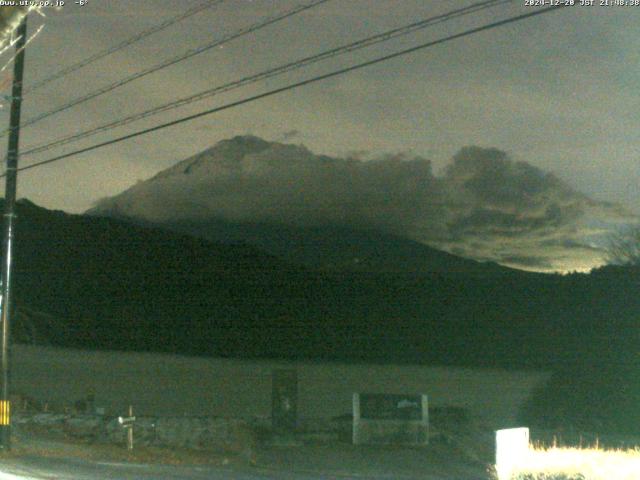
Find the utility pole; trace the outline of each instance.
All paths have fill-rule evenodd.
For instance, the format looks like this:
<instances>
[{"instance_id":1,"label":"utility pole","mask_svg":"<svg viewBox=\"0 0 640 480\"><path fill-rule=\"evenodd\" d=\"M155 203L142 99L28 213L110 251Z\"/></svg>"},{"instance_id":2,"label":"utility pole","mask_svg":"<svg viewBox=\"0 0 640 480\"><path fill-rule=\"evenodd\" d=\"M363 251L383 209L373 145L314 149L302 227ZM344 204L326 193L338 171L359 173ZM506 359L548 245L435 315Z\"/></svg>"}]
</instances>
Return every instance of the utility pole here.
<instances>
[{"instance_id":1,"label":"utility pole","mask_svg":"<svg viewBox=\"0 0 640 480\"><path fill-rule=\"evenodd\" d=\"M10 116L10 129L8 145L6 176L4 225L4 256L2 264L2 279L0 303L0 368L1 372L0 381L0 450L10 450L11 444L11 416L9 396L10 364L10 325L12 301L12 265L15 207L17 187L17 175L23 76L27 28L25 15L17 30L18 39L16 45Z\"/></svg>"}]
</instances>

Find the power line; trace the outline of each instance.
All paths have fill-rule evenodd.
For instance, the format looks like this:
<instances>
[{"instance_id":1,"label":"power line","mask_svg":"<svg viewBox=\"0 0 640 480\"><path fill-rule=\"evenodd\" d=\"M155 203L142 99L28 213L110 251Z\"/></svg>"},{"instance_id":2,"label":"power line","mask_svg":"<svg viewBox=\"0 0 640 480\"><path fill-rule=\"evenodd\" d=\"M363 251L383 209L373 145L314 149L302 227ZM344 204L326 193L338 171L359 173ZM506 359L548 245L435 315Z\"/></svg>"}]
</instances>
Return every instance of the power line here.
<instances>
[{"instance_id":1,"label":"power line","mask_svg":"<svg viewBox=\"0 0 640 480\"><path fill-rule=\"evenodd\" d=\"M542 8L523 14L470 29L460 33L451 35L374 59L301 81L233 102L152 127L96 144L26 166L20 167L17 171L22 171L32 169L104 147L186 122L281 93L297 88L383 62L398 57L460 38L543 14L565 8L561 5ZM4 177L7 173L3 173L0 178Z\"/></svg>"},{"instance_id":2,"label":"power line","mask_svg":"<svg viewBox=\"0 0 640 480\"><path fill-rule=\"evenodd\" d=\"M263 80L277 76L334 57L396 38L442 22L514 1L515 0L486 0L469 6L451 11L378 34L314 55L310 56L225 84L134 114L78 133L59 138L50 142L31 147L23 152L22 156L43 152L65 144L72 143L84 138L119 127L170 110L180 107Z\"/></svg>"},{"instance_id":3,"label":"power line","mask_svg":"<svg viewBox=\"0 0 640 480\"><path fill-rule=\"evenodd\" d=\"M311 3L298 6L272 17L267 18L251 26L247 27L201 46L187 51L182 54L167 60L159 64L144 70L140 71L106 86L93 91L85 95L72 100L67 103L29 119L22 123L21 127L29 126L53 115L62 112L87 101L112 91L131 82L190 58L218 46L222 45L242 36L246 35L302 12L327 2L331 0L313 0ZM6 134L9 131L5 130L2 134Z\"/></svg>"},{"instance_id":4,"label":"power line","mask_svg":"<svg viewBox=\"0 0 640 480\"><path fill-rule=\"evenodd\" d=\"M122 42L86 58L76 63L64 68L26 88L24 94L32 93L38 89L54 81L70 74L86 66L132 45L140 41L181 21L224 2L226 0L207 0L184 12L127 39Z\"/></svg>"}]
</instances>

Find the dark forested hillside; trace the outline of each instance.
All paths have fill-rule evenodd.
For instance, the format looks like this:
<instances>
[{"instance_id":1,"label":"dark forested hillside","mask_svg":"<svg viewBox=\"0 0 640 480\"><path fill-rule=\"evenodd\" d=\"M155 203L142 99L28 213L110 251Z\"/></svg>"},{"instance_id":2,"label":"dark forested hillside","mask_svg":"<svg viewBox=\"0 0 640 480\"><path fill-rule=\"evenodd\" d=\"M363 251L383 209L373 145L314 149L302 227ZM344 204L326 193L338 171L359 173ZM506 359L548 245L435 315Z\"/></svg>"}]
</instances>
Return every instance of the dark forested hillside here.
<instances>
[{"instance_id":1,"label":"dark forested hillside","mask_svg":"<svg viewBox=\"0 0 640 480\"><path fill-rule=\"evenodd\" d=\"M578 353L628 340L627 330L639 303L633 292L639 278L633 271L606 268L591 275L558 276L527 273L456 259L455 266L473 264L473 268L446 270L446 263L452 256L443 253L434 272L317 271L288 263L250 246L215 243L157 229L144 228L115 220L51 212L24 201L20 204L16 248L16 295L18 306L49 314L47 322L34 318L40 338L47 338L51 343L78 347L168 351L204 355L332 358L336 359L425 362L447 364L547 367L559 361L569 361Z\"/></svg>"},{"instance_id":2,"label":"dark forested hillside","mask_svg":"<svg viewBox=\"0 0 640 480\"><path fill-rule=\"evenodd\" d=\"M434 252L434 271L387 271L319 270L293 265L250 246L217 243L110 219L52 212L23 201L18 208L15 271L17 315L13 326L15 339L78 348L156 351L208 356L328 359L332 360L547 369L555 372L552 382L526 414L535 420L549 422L578 416L576 421L595 421L597 413L618 409L607 417L624 425L634 398L640 399L637 314L640 309L640 268L606 267L592 273L562 276L529 273L455 259L454 265L470 267L446 270L450 255ZM607 399L618 395L620 402L611 404Z\"/></svg>"}]
</instances>

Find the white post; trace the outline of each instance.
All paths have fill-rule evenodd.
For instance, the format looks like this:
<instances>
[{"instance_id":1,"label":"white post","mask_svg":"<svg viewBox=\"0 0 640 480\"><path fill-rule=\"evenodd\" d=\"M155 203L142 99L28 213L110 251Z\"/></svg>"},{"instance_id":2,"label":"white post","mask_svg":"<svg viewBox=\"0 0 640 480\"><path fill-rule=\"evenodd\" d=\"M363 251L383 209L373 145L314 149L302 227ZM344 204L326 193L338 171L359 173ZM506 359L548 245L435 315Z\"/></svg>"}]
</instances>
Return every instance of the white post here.
<instances>
[{"instance_id":1,"label":"white post","mask_svg":"<svg viewBox=\"0 0 640 480\"><path fill-rule=\"evenodd\" d=\"M359 433L361 416L360 407L360 397L359 393L354 393L352 400L353 417L352 434L352 442L355 446L360 443Z\"/></svg>"},{"instance_id":2,"label":"white post","mask_svg":"<svg viewBox=\"0 0 640 480\"><path fill-rule=\"evenodd\" d=\"M127 430L127 450L133 450L133 428L136 418L133 414L133 406L129 404L128 417L118 417L118 421L121 426Z\"/></svg>"},{"instance_id":3,"label":"white post","mask_svg":"<svg viewBox=\"0 0 640 480\"><path fill-rule=\"evenodd\" d=\"M133 424L132 422L129 426L127 433L127 450L132 451L134 446L133 443L134 438L133 437ZM135 418L133 415L133 406L129 404L129 418Z\"/></svg>"},{"instance_id":4,"label":"white post","mask_svg":"<svg viewBox=\"0 0 640 480\"><path fill-rule=\"evenodd\" d=\"M525 427L519 428L504 429L496 431L496 469L499 480L510 480L513 473L526 457L529 450L529 429Z\"/></svg>"}]
</instances>

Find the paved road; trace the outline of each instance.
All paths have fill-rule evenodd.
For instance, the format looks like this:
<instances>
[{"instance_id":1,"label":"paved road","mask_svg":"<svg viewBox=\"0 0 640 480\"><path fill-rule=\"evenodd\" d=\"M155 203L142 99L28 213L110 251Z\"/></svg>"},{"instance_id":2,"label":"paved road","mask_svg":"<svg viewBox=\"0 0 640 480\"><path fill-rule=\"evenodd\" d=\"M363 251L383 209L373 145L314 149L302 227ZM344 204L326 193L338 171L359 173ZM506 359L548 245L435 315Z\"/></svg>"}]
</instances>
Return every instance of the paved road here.
<instances>
[{"instance_id":1,"label":"paved road","mask_svg":"<svg viewBox=\"0 0 640 480\"><path fill-rule=\"evenodd\" d=\"M219 467L188 466L175 466L115 463L107 462L90 462L82 460L34 457L24 457L18 460L0 461L0 480L139 480L216 480L220 479L247 480L263 480L281 478L307 480L323 478L306 476L294 477L256 472L232 470Z\"/></svg>"},{"instance_id":2,"label":"paved road","mask_svg":"<svg viewBox=\"0 0 640 480\"><path fill-rule=\"evenodd\" d=\"M223 467L197 466L173 466L101 462L93 462L82 460L27 456L16 459L0 459L0 480L179 480L270 480L274 479L291 480L350 480L389 480L393 479L406 480L418 479L423 480L481 480L478 476L459 476L460 472L448 474L442 473L417 477L390 474L374 475L324 474L301 472L287 472L264 469L231 469Z\"/></svg>"}]
</instances>

